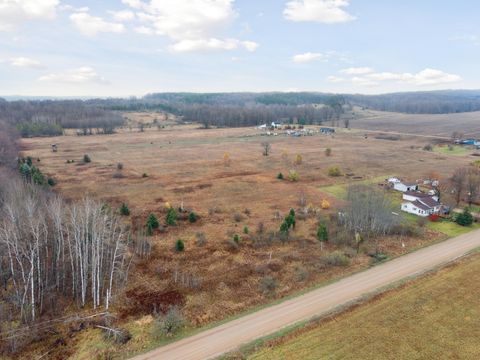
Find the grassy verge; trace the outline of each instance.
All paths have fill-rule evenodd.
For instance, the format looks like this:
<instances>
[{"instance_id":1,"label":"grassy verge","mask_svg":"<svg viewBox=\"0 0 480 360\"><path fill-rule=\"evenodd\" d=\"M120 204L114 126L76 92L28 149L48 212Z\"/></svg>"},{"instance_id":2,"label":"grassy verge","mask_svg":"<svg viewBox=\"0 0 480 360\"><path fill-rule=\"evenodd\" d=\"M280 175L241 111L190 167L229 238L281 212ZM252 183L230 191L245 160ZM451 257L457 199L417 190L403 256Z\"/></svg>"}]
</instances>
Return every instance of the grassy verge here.
<instances>
[{"instance_id":1,"label":"grassy verge","mask_svg":"<svg viewBox=\"0 0 480 360\"><path fill-rule=\"evenodd\" d=\"M453 265L442 268L409 282L397 283L394 289L369 295L370 301L341 313L342 308L322 320L306 322L245 346L242 350L242 355L254 360L287 359L394 359L457 358L471 359L480 357L480 348L477 341L480 334L480 311L477 300L480 295L480 283L473 280L480 270L480 256L477 250L475 255L464 258Z\"/></svg>"},{"instance_id":2,"label":"grassy verge","mask_svg":"<svg viewBox=\"0 0 480 360\"><path fill-rule=\"evenodd\" d=\"M473 149L467 146L454 145L454 146L449 147L445 145L446 146L434 146L433 148L433 152L446 155L450 155L461 156L471 154Z\"/></svg>"}]
</instances>

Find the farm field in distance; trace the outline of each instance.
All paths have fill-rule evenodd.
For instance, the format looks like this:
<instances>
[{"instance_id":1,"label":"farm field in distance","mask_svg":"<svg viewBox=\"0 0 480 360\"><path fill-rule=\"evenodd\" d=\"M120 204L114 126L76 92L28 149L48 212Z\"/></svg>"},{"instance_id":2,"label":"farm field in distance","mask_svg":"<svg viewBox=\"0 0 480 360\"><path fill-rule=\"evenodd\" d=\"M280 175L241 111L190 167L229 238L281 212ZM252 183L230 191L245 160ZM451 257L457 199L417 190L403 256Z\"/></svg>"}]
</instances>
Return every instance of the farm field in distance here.
<instances>
[{"instance_id":1,"label":"farm field in distance","mask_svg":"<svg viewBox=\"0 0 480 360\"><path fill-rule=\"evenodd\" d=\"M153 250L150 258L140 261L131 275L130 288L138 299L118 303L117 310L125 315L124 326L135 336L135 340L114 349L102 340L100 330L89 330L78 341L76 350L81 358L102 354L106 351L134 353L152 346L158 341L152 336L154 319L129 305L156 294L168 305L171 294L184 305L182 310L191 329L213 323L310 287L355 272L370 265L373 244L365 244L360 255L350 254L349 266L325 266L319 259L345 247L340 243L326 243L323 249L316 237L318 218L329 219L345 204L344 195L350 184L358 183L375 186L391 175L411 180L422 179L434 172L444 179L448 178L456 168L469 165L475 158L467 154L463 156L424 151L423 147L432 141L421 137L400 136L395 140L389 140L356 130L339 129L334 136L320 135L298 137L280 136L261 136L261 131L253 128L225 128L201 129L196 125L169 125L164 128L151 127L142 132L125 128L112 135L78 136L71 135L52 138L34 138L21 140L22 154L40 160L37 164L43 172L57 181L55 189L68 199L80 199L87 195L105 202L114 209L125 203L129 205L134 232L143 227L149 213L155 213L164 224L168 204L193 210L200 218L193 224L185 218L180 219L177 226L168 226L152 236ZM424 227L422 236L389 236L380 241L380 250L390 256L396 256L445 238L459 229L444 231L435 226ZM315 209L316 214L299 219L290 239L284 242L267 240L278 228L291 207L299 211L299 197L304 198L308 207ZM338 166L346 176L328 177L328 168ZM175 252L173 248L178 238L185 242L185 252ZM272 145L269 156L262 156L262 144L266 140ZM296 170L300 179L294 183L287 179L290 170ZM264 279L272 279L275 288L264 290ZM323 199L330 203L330 209L320 209ZM205 244L199 245L198 232L205 236ZM264 235L264 243L257 240L260 227ZM82 158L86 154L91 158L91 163L83 163ZM58 144L58 152L52 152L51 143ZM327 147L333 151L330 157L325 154ZM238 243L231 241L235 234L239 236ZM284 180L277 179L279 172L285 176ZM149 117L136 114L136 119Z\"/></svg>"},{"instance_id":2,"label":"farm field in distance","mask_svg":"<svg viewBox=\"0 0 480 360\"><path fill-rule=\"evenodd\" d=\"M411 133L429 136L437 136L449 138L454 131L463 133L467 137L471 137L475 138L480 136L480 127L478 126L480 119L480 112L459 113L445 114L411 114L390 112L386 112L371 110L363 110L356 107L350 125L354 128L379 131L386 131L402 133Z\"/></svg>"},{"instance_id":3,"label":"farm field in distance","mask_svg":"<svg viewBox=\"0 0 480 360\"><path fill-rule=\"evenodd\" d=\"M311 324L288 335L284 338L275 340L246 358L253 360L341 359L476 359L480 357L478 338L480 334L478 299L480 292L478 277L480 269L480 255L476 253L432 274L417 279L398 288L379 295L368 301L342 313L325 319L316 324Z\"/></svg>"}]
</instances>

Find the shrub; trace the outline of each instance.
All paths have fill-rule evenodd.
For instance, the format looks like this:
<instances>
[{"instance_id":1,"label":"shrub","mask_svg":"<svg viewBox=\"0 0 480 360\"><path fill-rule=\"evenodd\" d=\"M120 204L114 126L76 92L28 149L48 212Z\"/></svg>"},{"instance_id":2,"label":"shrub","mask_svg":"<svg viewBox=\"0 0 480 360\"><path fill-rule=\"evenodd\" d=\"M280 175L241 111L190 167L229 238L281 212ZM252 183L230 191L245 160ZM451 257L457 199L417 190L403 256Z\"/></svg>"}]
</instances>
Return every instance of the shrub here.
<instances>
[{"instance_id":1,"label":"shrub","mask_svg":"<svg viewBox=\"0 0 480 360\"><path fill-rule=\"evenodd\" d=\"M123 171L123 163L117 163L117 170L121 171L122 169Z\"/></svg>"},{"instance_id":2,"label":"shrub","mask_svg":"<svg viewBox=\"0 0 480 360\"><path fill-rule=\"evenodd\" d=\"M206 243L206 237L204 233L202 232L198 232L195 234L196 240L196 245L200 247L204 246Z\"/></svg>"},{"instance_id":3,"label":"shrub","mask_svg":"<svg viewBox=\"0 0 480 360\"><path fill-rule=\"evenodd\" d=\"M171 307L165 315L158 318L155 325L156 331L159 335L163 336L170 337L176 334L183 327L185 322L183 317L181 313L177 307Z\"/></svg>"},{"instance_id":4,"label":"shrub","mask_svg":"<svg viewBox=\"0 0 480 360\"><path fill-rule=\"evenodd\" d=\"M244 234L249 234L249 230L248 226L244 226L243 231Z\"/></svg>"},{"instance_id":5,"label":"shrub","mask_svg":"<svg viewBox=\"0 0 480 360\"><path fill-rule=\"evenodd\" d=\"M188 218L190 223L195 223L197 221L198 217L196 213L192 211L192 213L191 211Z\"/></svg>"},{"instance_id":6,"label":"shrub","mask_svg":"<svg viewBox=\"0 0 480 360\"><path fill-rule=\"evenodd\" d=\"M325 264L325 265L334 266L347 266L351 263L349 259L345 254L340 251L335 251L331 253L321 257L321 262Z\"/></svg>"},{"instance_id":7,"label":"shrub","mask_svg":"<svg viewBox=\"0 0 480 360\"><path fill-rule=\"evenodd\" d=\"M437 214L432 214L428 217L431 222L436 222L440 220L440 216Z\"/></svg>"},{"instance_id":8,"label":"shrub","mask_svg":"<svg viewBox=\"0 0 480 360\"><path fill-rule=\"evenodd\" d=\"M304 267L300 266L295 269L295 280L301 282L302 282L308 279L309 275L309 273L307 269Z\"/></svg>"},{"instance_id":9,"label":"shrub","mask_svg":"<svg viewBox=\"0 0 480 360\"><path fill-rule=\"evenodd\" d=\"M142 176L142 178L147 178L148 176L148 174L147 173L143 173Z\"/></svg>"},{"instance_id":10,"label":"shrub","mask_svg":"<svg viewBox=\"0 0 480 360\"><path fill-rule=\"evenodd\" d=\"M376 263L382 262L387 260L388 259L388 255L387 254L378 252L371 255L372 259L373 257L373 262Z\"/></svg>"},{"instance_id":11,"label":"shrub","mask_svg":"<svg viewBox=\"0 0 480 360\"><path fill-rule=\"evenodd\" d=\"M231 163L230 156L228 152L226 152L225 154L224 152L223 160L224 166L229 167Z\"/></svg>"},{"instance_id":12,"label":"shrub","mask_svg":"<svg viewBox=\"0 0 480 360\"><path fill-rule=\"evenodd\" d=\"M178 217L177 211L172 207L170 209L169 207L166 217L166 221L167 225L173 226L176 225Z\"/></svg>"},{"instance_id":13,"label":"shrub","mask_svg":"<svg viewBox=\"0 0 480 360\"><path fill-rule=\"evenodd\" d=\"M423 149L423 150L428 151L433 151L433 146L430 144L428 144L424 146Z\"/></svg>"},{"instance_id":14,"label":"shrub","mask_svg":"<svg viewBox=\"0 0 480 360\"><path fill-rule=\"evenodd\" d=\"M331 156L332 152L332 149L330 148L326 148L325 150L325 154L327 157Z\"/></svg>"},{"instance_id":15,"label":"shrub","mask_svg":"<svg viewBox=\"0 0 480 360\"><path fill-rule=\"evenodd\" d=\"M105 328L103 329L104 333L104 337L106 340L110 340L118 344L126 344L132 337L131 333L127 330L125 329L121 329Z\"/></svg>"},{"instance_id":16,"label":"shrub","mask_svg":"<svg viewBox=\"0 0 480 360\"><path fill-rule=\"evenodd\" d=\"M292 182L295 182L299 180L299 176L298 172L294 170L290 170L288 176L288 180Z\"/></svg>"},{"instance_id":17,"label":"shrub","mask_svg":"<svg viewBox=\"0 0 480 360\"><path fill-rule=\"evenodd\" d=\"M185 244L184 244L183 240L179 239L175 242L175 250L178 252L183 252L185 248Z\"/></svg>"},{"instance_id":18,"label":"shrub","mask_svg":"<svg viewBox=\"0 0 480 360\"><path fill-rule=\"evenodd\" d=\"M237 244L239 244L240 240L240 238L238 234L234 234L233 239L233 241Z\"/></svg>"},{"instance_id":19,"label":"shrub","mask_svg":"<svg viewBox=\"0 0 480 360\"><path fill-rule=\"evenodd\" d=\"M338 166L334 166L336 167L330 167L328 170L328 175L332 177L338 177L342 175L342 173Z\"/></svg>"},{"instance_id":20,"label":"shrub","mask_svg":"<svg viewBox=\"0 0 480 360\"><path fill-rule=\"evenodd\" d=\"M417 225L421 228L422 228L426 225L427 221L427 219L423 217L419 217L417 220Z\"/></svg>"},{"instance_id":21,"label":"shrub","mask_svg":"<svg viewBox=\"0 0 480 360\"><path fill-rule=\"evenodd\" d=\"M474 220L472 215L468 209L469 208L465 208L465 209L463 212L463 213L457 215L455 220L457 224L461 225L462 226L471 226Z\"/></svg>"},{"instance_id":22,"label":"shrub","mask_svg":"<svg viewBox=\"0 0 480 360\"><path fill-rule=\"evenodd\" d=\"M239 213L235 213L233 217L234 221L236 222L240 222L244 219L243 215Z\"/></svg>"},{"instance_id":23,"label":"shrub","mask_svg":"<svg viewBox=\"0 0 480 360\"><path fill-rule=\"evenodd\" d=\"M50 186L54 186L56 185L56 181L52 178L48 178L47 180L47 184Z\"/></svg>"},{"instance_id":24,"label":"shrub","mask_svg":"<svg viewBox=\"0 0 480 360\"><path fill-rule=\"evenodd\" d=\"M301 155L299 154L296 155L295 164L297 165L301 165L303 161L303 159Z\"/></svg>"},{"instance_id":25,"label":"shrub","mask_svg":"<svg viewBox=\"0 0 480 360\"><path fill-rule=\"evenodd\" d=\"M279 174L278 172L277 179L282 180L284 179L284 177L282 173L280 172Z\"/></svg>"},{"instance_id":26,"label":"shrub","mask_svg":"<svg viewBox=\"0 0 480 360\"><path fill-rule=\"evenodd\" d=\"M86 163L90 163L91 161L91 157L90 159L89 155L85 154L83 157L83 162Z\"/></svg>"},{"instance_id":27,"label":"shrub","mask_svg":"<svg viewBox=\"0 0 480 360\"><path fill-rule=\"evenodd\" d=\"M260 289L263 294L270 295L274 293L278 286L277 280L270 276L266 276L261 279L260 284L259 283Z\"/></svg>"},{"instance_id":28,"label":"shrub","mask_svg":"<svg viewBox=\"0 0 480 360\"><path fill-rule=\"evenodd\" d=\"M324 199L325 200L322 200L321 204L321 208L325 210L330 208L330 204L328 200Z\"/></svg>"},{"instance_id":29,"label":"shrub","mask_svg":"<svg viewBox=\"0 0 480 360\"><path fill-rule=\"evenodd\" d=\"M122 203L122 205L120 207L119 211L122 216L126 216L130 215L130 211L128 205L126 203Z\"/></svg>"}]
</instances>

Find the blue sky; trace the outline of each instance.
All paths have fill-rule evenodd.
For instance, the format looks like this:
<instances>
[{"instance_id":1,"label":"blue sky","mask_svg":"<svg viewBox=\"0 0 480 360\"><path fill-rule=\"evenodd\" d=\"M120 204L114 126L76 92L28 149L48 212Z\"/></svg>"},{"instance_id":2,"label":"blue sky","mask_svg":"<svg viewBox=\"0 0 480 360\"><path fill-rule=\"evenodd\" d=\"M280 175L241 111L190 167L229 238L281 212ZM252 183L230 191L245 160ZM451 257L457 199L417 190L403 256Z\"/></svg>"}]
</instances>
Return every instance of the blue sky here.
<instances>
[{"instance_id":1,"label":"blue sky","mask_svg":"<svg viewBox=\"0 0 480 360\"><path fill-rule=\"evenodd\" d=\"M480 26L478 20L480 5L477 1L387 0L113 0L101 1L72 0L0 0L0 95L53 96L125 96L164 91L293 91L301 90L333 92L366 93L461 88L480 88Z\"/></svg>"}]
</instances>

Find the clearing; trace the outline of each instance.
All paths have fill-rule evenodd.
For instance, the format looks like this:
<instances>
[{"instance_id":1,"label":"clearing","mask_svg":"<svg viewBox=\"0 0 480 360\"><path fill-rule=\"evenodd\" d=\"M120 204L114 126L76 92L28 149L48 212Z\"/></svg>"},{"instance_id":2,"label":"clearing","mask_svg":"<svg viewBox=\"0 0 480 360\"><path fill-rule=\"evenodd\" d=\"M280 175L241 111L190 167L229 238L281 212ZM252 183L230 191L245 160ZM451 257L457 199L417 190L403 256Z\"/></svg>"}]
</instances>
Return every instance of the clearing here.
<instances>
[{"instance_id":1,"label":"clearing","mask_svg":"<svg viewBox=\"0 0 480 360\"><path fill-rule=\"evenodd\" d=\"M469 165L473 159L469 156L450 156L421 150L431 139L400 135L393 140L371 136L365 139L363 131L341 130L334 136L318 135L301 137L261 136L261 131L251 128L200 129L195 125L179 126L172 122L165 126L146 126L143 132L127 127L112 135L74 136L22 139L23 156L31 156L43 172L57 181L55 189L67 198L80 198L87 195L105 202L114 209L124 202L128 204L132 215L124 220L132 225L134 230L142 228L149 213L153 212L164 224L167 204L192 210L199 215L199 220L191 224L185 216L179 219L177 226L168 226L157 231L151 239L152 251L150 258L138 261L131 270L129 293L118 302L114 310L121 314L121 324L134 334L134 340L120 347L105 342L97 330L88 330L76 337L78 358L133 352L153 347L166 340L155 336L151 310L160 303L164 307L180 303L188 325L185 332L217 322L300 291L368 267L371 263L372 244L365 244L360 255L341 242L331 219L344 204L343 198L327 188L336 187L344 192L351 183L375 184L390 175L416 180L435 173L445 180L456 167ZM449 232L425 226L419 236L391 235L380 241L380 250L392 257L404 254L420 247L445 239L455 233L451 228ZM291 208L301 213L301 200L313 211L302 217L298 216L296 229L288 241L280 241L277 235L280 224ZM329 222L332 240L322 248L316 237L318 220ZM342 251L349 259L349 266L330 266L323 260L334 251ZM157 115L132 114L133 120L153 124ZM286 177L291 169L299 173L299 180L295 182L276 179L280 172ZM345 176L328 177L328 168L338 166ZM178 238L185 242L185 252L176 252L173 246ZM271 145L271 154L263 157L261 144L267 140ZM328 209L319 208L324 199L332 206ZM58 152L51 152L51 143L58 143ZM91 163L82 163L85 153L91 158ZM325 148L332 148L332 156L326 156ZM238 242L232 240L236 233L239 237Z\"/></svg>"}]
</instances>

